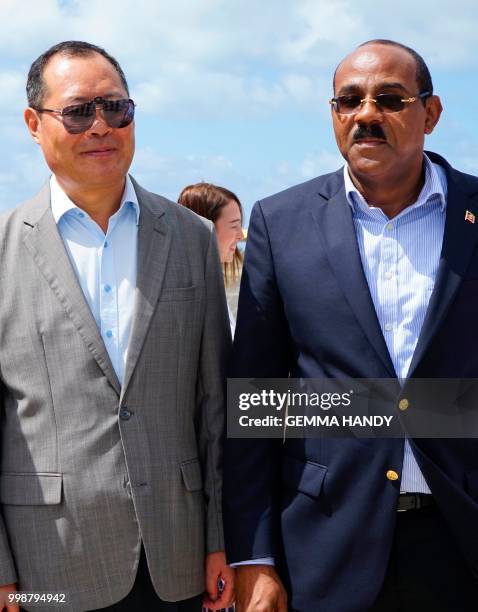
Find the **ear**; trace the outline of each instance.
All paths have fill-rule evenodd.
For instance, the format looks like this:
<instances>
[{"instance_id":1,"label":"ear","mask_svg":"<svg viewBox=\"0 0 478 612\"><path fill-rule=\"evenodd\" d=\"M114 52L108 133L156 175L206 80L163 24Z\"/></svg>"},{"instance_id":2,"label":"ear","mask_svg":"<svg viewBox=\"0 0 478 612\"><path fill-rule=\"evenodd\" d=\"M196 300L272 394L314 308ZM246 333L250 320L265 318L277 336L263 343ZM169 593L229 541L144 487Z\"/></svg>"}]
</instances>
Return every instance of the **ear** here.
<instances>
[{"instance_id":1,"label":"ear","mask_svg":"<svg viewBox=\"0 0 478 612\"><path fill-rule=\"evenodd\" d=\"M29 107L24 112L24 118L28 129L33 139L39 144L41 139L41 121L38 113L33 109Z\"/></svg>"},{"instance_id":2,"label":"ear","mask_svg":"<svg viewBox=\"0 0 478 612\"><path fill-rule=\"evenodd\" d=\"M434 129L440 118L443 109L439 96L434 95L426 100L426 104L425 108L426 116L425 122L424 133L428 135L432 133Z\"/></svg>"}]
</instances>

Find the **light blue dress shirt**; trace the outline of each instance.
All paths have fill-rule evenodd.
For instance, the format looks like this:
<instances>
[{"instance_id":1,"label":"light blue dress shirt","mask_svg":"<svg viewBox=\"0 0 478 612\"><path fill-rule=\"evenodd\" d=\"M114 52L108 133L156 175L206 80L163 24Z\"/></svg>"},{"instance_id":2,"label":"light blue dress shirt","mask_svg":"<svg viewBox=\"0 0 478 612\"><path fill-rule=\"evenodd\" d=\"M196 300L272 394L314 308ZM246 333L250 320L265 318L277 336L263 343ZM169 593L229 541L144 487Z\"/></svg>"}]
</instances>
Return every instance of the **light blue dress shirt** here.
<instances>
[{"instance_id":1,"label":"light blue dress shirt","mask_svg":"<svg viewBox=\"0 0 478 612\"><path fill-rule=\"evenodd\" d=\"M382 332L397 375L401 380L406 378L424 320L437 273L444 233L447 189L446 175L442 167L434 164L424 155L424 184L416 202L391 219L378 207L368 204L352 183L346 165L344 171L346 197L352 209L353 218L362 264ZM406 439L401 482L401 491L431 493L414 457L410 445Z\"/></svg>"},{"instance_id":2,"label":"light blue dress shirt","mask_svg":"<svg viewBox=\"0 0 478 612\"><path fill-rule=\"evenodd\" d=\"M86 300L91 310L120 383L123 379L131 330L136 285L137 263L137 230L140 212L138 201L131 180L127 177L120 207L117 212L110 217L106 234L90 216L71 201L61 188L53 175L50 180L52 212L60 234Z\"/></svg>"}]
</instances>

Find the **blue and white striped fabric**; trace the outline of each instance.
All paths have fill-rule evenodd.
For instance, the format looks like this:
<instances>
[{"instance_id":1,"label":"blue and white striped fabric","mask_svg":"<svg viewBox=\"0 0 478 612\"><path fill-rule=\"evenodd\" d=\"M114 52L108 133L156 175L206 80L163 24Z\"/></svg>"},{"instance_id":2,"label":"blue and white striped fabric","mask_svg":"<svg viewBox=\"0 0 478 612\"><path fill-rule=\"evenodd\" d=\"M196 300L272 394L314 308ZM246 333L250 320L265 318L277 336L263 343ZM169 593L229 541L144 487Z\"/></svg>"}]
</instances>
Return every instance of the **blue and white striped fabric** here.
<instances>
[{"instance_id":1,"label":"blue and white striped fabric","mask_svg":"<svg viewBox=\"0 0 478 612\"><path fill-rule=\"evenodd\" d=\"M346 196L353 212L353 219L363 267L377 315L398 378L406 378L424 320L430 296L432 292L438 267L444 232L447 188L445 170L424 155L425 182L416 202L390 220L380 208L368 204L352 183L346 165L344 171ZM406 441L401 486L402 491L430 493L429 488L415 460L408 441Z\"/></svg>"}]
</instances>

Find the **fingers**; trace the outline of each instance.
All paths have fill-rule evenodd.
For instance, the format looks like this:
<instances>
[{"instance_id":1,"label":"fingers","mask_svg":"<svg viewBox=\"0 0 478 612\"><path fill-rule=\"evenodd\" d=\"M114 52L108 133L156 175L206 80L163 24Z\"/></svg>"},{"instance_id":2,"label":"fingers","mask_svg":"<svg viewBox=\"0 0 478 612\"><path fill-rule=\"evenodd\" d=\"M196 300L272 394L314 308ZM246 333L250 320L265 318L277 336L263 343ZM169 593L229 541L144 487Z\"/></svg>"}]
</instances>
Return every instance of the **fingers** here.
<instances>
[{"instance_id":1,"label":"fingers","mask_svg":"<svg viewBox=\"0 0 478 612\"><path fill-rule=\"evenodd\" d=\"M219 590L218 585L219 574L211 573L213 572L208 572L206 578L206 593L207 597L210 601L214 602L218 599L220 594Z\"/></svg>"},{"instance_id":2,"label":"fingers","mask_svg":"<svg viewBox=\"0 0 478 612\"><path fill-rule=\"evenodd\" d=\"M224 579L225 585L224 589L220 597L221 605L225 608L231 606L234 600L234 582L233 578Z\"/></svg>"}]
</instances>

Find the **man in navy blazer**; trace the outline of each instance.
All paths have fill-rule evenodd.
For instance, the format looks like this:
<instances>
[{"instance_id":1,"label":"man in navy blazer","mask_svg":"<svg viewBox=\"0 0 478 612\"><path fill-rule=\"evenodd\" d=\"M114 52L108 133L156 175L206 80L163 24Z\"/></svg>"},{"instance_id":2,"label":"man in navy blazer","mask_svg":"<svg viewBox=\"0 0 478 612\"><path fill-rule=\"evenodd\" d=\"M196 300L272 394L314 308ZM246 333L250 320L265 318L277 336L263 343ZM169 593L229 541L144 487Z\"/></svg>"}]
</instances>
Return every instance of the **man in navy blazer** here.
<instances>
[{"instance_id":1,"label":"man in navy blazer","mask_svg":"<svg viewBox=\"0 0 478 612\"><path fill-rule=\"evenodd\" d=\"M438 122L442 110L425 63L415 51L395 42L380 40L363 44L343 60L335 72L332 117L337 144L346 161L345 168L292 188L257 203L251 215L230 377L244 378L300 377L305 378L399 378L404 380L399 399L401 412L414 411L410 381L427 378L478 379L478 179L457 171L438 155L424 152L424 140ZM426 611L467 612L478 608L478 440L434 439L323 438L319 439L228 439L225 451L224 506L228 561L236 565L237 611L364 612Z\"/></svg>"}]
</instances>

